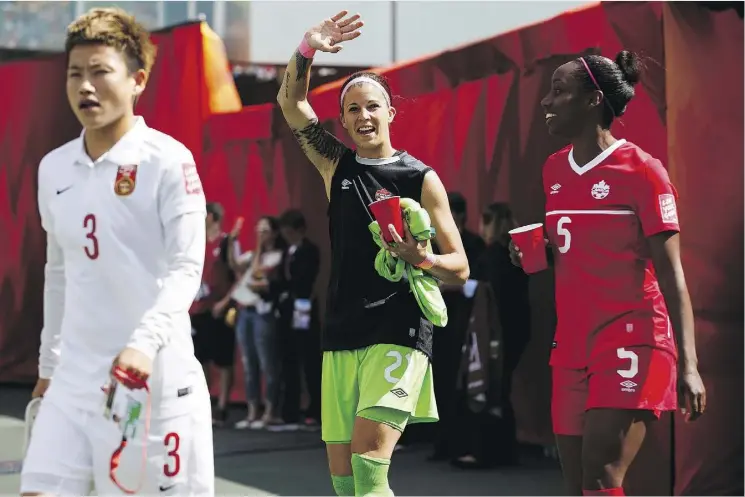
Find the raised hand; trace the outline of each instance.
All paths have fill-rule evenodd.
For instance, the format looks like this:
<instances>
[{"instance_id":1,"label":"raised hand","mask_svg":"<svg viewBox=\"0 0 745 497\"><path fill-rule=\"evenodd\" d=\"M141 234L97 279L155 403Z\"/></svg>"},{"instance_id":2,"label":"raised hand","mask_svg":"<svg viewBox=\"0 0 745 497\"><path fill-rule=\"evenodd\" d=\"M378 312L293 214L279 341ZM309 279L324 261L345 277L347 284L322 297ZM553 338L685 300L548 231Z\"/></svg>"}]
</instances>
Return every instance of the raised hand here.
<instances>
[{"instance_id":1,"label":"raised hand","mask_svg":"<svg viewBox=\"0 0 745 497\"><path fill-rule=\"evenodd\" d=\"M236 220L230 233L231 237L236 238L240 233L242 229L244 221L244 218L240 215Z\"/></svg>"},{"instance_id":2,"label":"raised hand","mask_svg":"<svg viewBox=\"0 0 745 497\"><path fill-rule=\"evenodd\" d=\"M324 52L335 53L339 52L343 48L340 43L357 38L361 33L360 29L365 23L360 20L360 15L356 14L346 18L348 11L342 11L332 17L326 19L319 24L309 29L305 35L305 40L311 48Z\"/></svg>"}]
</instances>

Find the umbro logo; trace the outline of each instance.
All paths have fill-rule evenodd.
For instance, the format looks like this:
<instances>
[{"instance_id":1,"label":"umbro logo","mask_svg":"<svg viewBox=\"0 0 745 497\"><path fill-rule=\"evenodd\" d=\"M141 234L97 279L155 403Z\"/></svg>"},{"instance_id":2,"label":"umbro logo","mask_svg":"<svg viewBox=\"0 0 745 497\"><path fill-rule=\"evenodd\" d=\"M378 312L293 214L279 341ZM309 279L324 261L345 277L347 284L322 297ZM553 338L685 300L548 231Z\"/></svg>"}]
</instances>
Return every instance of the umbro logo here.
<instances>
[{"instance_id":1,"label":"umbro logo","mask_svg":"<svg viewBox=\"0 0 745 497\"><path fill-rule=\"evenodd\" d=\"M396 388L389 391L399 398L403 398L408 396L408 395L403 389L399 388Z\"/></svg>"},{"instance_id":2,"label":"umbro logo","mask_svg":"<svg viewBox=\"0 0 745 497\"><path fill-rule=\"evenodd\" d=\"M561 186L558 182L550 187L551 191L550 194L558 194L561 187Z\"/></svg>"},{"instance_id":3,"label":"umbro logo","mask_svg":"<svg viewBox=\"0 0 745 497\"><path fill-rule=\"evenodd\" d=\"M57 189L56 192L57 195L59 195L67 191L72 188L72 185L70 185L61 189Z\"/></svg>"},{"instance_id":4,"label":"umbro logo","mask_svg":"<svg viewBox=\"0 0 745 497\"><path fill-rule=\"evenodd\" d=\"M635 387L638 385L636 383L630 380L626 380L626 381L620 383L620 385L624 388L621 388L621 391L628 392L635 392Z\"/></svg>"},{"instance_id":5,"label":"umbro logo","mask_svg":"<svg viewBox=\"0 0 745 497\"><path fill-rule=\"evenodd\" d=\"M341 184L342 191L343 190L348 190L352 184L352 183L350 180L346 179L344 179Z\"/></svg>"}]
</instances>

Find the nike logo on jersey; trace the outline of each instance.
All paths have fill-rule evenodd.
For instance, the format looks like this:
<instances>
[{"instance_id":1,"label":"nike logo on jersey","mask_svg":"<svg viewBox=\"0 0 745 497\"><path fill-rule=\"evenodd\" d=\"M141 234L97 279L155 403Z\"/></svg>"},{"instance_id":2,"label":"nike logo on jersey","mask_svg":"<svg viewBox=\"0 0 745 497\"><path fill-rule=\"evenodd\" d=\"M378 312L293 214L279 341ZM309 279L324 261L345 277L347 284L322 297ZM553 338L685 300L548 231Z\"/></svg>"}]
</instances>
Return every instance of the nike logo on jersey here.
<instances>
[{"instance_id":1,"label":"nike logo on jersey","mask_svg":"<svg viewBox=\"0 0 745 497\"><path fill-rule=\"evenodd\" d=\"M174 484L167 486L162 486L164 485L159 486L159 490L162 492L165 492L171 489L177 485L175 484Z\"/></svg>"},{"instance_id":2,"label":"nike logo on jersey","mask_svg":"<svg viewBox=\"0 0 745 497\"><path fill-rule=\"evenodd\" d=\"M56 190L56 194L59 195L67 191L72 188L72 185L66 187L65 188L59 189Z\"/></svg>"}]
</instances>

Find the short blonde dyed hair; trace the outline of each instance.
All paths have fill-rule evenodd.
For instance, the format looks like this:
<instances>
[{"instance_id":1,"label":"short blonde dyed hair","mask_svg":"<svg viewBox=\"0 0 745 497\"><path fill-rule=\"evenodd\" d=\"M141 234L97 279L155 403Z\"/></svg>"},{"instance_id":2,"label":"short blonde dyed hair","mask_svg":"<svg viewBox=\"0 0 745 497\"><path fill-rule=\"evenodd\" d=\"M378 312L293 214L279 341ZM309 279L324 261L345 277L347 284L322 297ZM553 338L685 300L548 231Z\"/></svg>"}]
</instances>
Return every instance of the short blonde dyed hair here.
<instances>
[{"instance_id":1,"label":"short blonde dyed hair","mask_svg":"<svg viewBox=\"0 0 745 497\"><path fill-rule=\"evenodd\" d=\"M128 66L132 72L142 69L149 75L156 57L157 49L151 40L149 32L131 15L119 8L94 8L74 21L68 26L66 35L65 50L68 57L74 46L100 44L113 47L121 51L128 58Z\"/></svg>"}]
</instances>

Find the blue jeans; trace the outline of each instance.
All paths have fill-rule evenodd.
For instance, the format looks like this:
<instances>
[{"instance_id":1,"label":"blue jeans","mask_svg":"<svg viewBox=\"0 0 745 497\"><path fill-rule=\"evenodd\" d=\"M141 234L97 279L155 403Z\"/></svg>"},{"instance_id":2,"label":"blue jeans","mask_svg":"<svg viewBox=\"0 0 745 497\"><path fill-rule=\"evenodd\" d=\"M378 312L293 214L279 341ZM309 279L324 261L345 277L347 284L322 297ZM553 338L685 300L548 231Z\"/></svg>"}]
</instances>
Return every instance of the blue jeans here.
<instances>
[{"instance_id":1,"label":"blue jeans","mask_svg":"<svg viewBox=\"0 0 745 497\"><path fill-rule=\"evenodd\" d=\"M278 359L276 353L275 320L273 314L260 314L253 308L239 310L236 326L236 335L240 348L243 367L246 393L246 399L249 404L259 402L261 395L260 377L263 372L266 385L266 401L273 406L277 405L279 393Z\"/></svg>"}]
</instances>

